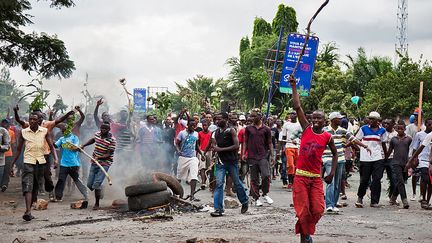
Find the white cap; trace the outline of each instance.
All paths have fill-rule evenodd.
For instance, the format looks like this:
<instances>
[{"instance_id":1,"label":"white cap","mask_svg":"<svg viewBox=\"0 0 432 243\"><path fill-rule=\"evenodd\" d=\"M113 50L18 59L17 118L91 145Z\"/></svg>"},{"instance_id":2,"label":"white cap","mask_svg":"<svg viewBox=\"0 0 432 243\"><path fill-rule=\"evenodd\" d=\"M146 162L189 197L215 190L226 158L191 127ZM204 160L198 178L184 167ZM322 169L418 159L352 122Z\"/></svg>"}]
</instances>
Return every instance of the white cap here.
<instances>
[{"instance_id":1,"label":"white cap","mask_svg":"<svg viewBox=\"0 0 432 243\"><path fill-rule=\"evenodd\" d=\"M377 119L381 119L380 114L378 112L372 111L374 112L370 112L368 118Z\"/></svg>"},{"instance_id":2,"label":"white cap","mask_svg":"<svg viewBox=\"0 0 432 243\"><path fill-rule=\"evenodd\" d=\"M332 112L331 114L330 112L329 119L330 120L334 120L332 119L338 118L340 119L344 117L344 116L341 115L340 112Z\"/></svg>"},{"instance_id":3,"label":"white cap","mask_svg":"<svg viewBox=\"0 0 432 243\"><path fill-rule=\"evenodd\" d=\"M239 118L239 120L246 120L246 117L244 115L240 115Z\"/></svg>"}]
</instances>

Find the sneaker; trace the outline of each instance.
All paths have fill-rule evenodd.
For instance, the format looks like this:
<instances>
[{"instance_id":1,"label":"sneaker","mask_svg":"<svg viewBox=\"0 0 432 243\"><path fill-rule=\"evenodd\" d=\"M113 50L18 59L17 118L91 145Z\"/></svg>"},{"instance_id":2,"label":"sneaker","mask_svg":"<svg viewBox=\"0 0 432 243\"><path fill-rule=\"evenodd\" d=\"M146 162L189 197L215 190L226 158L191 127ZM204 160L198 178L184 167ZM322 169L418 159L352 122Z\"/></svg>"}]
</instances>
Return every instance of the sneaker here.
<instances>
[{"instance_id":1,"label":"sneaker","mask_svg":"<svg viewBox=\"0 0 432 243\"><path fill-rule=\"evenodd\" d=\"M333 208L341 208L344 206L340 203L337 203L335 207Z\"/></svg>"},{"instance_id":2,"label":"sneaker","mask_svg":"<svg viewBox=\"0 0 432 243\"><path fill-rule=\"evenodd\" d=\"M263 198L264 202L269 204L273 204L274 200L273 202L273 198L272 200L268 195L267 195L263 196Z\"/></svg>"},{"instance_id":3,"label":"sneaker","mask_svg":"<svg viewBox=\"0 0 432 243\"><path fill-rule=\"evenodd\" d=\"M334 212L333 207L327 207L326 210L327 214L328 213Z\"/></svg>"},{"instance_id":4,"label":"sneaker","mask_svg":"<svg viewBox=\"0 0 432 243\"><path fill-rule=\"evenodd\" d=\"M35 217L30 214L32 213L25 213L22 218L26 221L30 221L35 218Z\"/></svg>"},{"instance_id":5,"label":"sneaker","mask_svg":"<svg viewBox=\"0 0 432 243\"><path fill-rule=\"evenodd\" d=\"M206 185L204 184L201 185L201 190L205 190L206 189Z\"/></svg>"},{"instance_id":6,"label":"sneaker","mask_svg":"<svg viewBox=\"0 0 432 243\"><path fill-rule=\"evenodd\" d=\"M289 185L286 184L282 185L283 190L284 189L287 189L289 187L287 186Z\"/></svg>"},{"instance_id":7,"label":"sneaker","mask_svg":"<svg viewBox=\"0 0 432 243\"><path fill-rule=\"evenodd\" d=\"M341 197L342 200L347 200L347 196L344 194L342 194Z\"/></svg>"},{"instance_id":8,"label":"sneaker","mask_svg":"<svg viewBox=\"0 0 432 243\"><path fill-rule=\"evenodd\" d=\"M255 206L259 207L262 206L263 206L263 204L260 199L256 199L255 202Z\"/></svg>"},{"instance_id":9,"label":"sneaker","mask_svg":"<svg viewBox=\"0 0 432 243\"><path fill-rule=\"evenodd\" d=\"M7 187L8 186L4 185L1 187L1 191L4 192L6 191Z\"/></svg>"},{"instance_id":10,"label":"sneaker","mask_svg":"<svg viewBox=\"0 0 432 243\"><path fill-rule=\"evenodd\" d=\"M248 203L247 201L246 203L242 204L241 210L241 214L243 214L247 212L248 210L248 206L249 208Z\"/></svg>"},{"instance_id":11,"label":"sneaker","mask_svg":"<svg viewBox=\"0 0 432 243\"><path fill-rule=\"evenodd\" d=\"M52 203L53 202L57 201L55 197L53 192L51 192L53 191L49 192L49 199Z\"/></svg>"},{"instance_id":12,"label":"sneaker","mask_svg":"<svg viewBox=\"0 0 432 243\"><path fill-rule=\"evenodd\" d=\"M290 191L292 191L293 185L292 184L288 184L287 190L288 189Z\"/></svg>"},{"instance_id":13,"label":"sneaker","mask_svg":"<svg viewBox=\"0 0 432 243\"><path fill-rule=\"evenodd\" d=\"M372 203L371 202L370 207L376 208L379 208L381 206L377 203Z\"/></svg>"},{"instance_id":14,"label":"sneaker","mask_svg":"<svg viewBox=\"0 0 432 243\"><path fill-rule=\"evenodd\" d=\"M413 194L412 199L411 197L410 201L416 201L416 194Z\"/></svg>"},{"instance_id":15,"label":"sneaker","mask_svg":"<svg viewBox=\"0 0 432 243\"><path fill-rule=\"evenodd\" d=\"M223 214L222 210L216 209L218 210L216 210L213 212L209 214L213 217L219 217L223 216Z\"/></svg>"},{"instance_id":16,"label":"sneaker","mask_svg":"<svg viewBox=\"0 0 432 243\"><path fill-rule=\"evenodd\" d=\"M360 198L358 198L357 202L355 204L356 207L359 208L363 208L363 200Z\"/></svg>"},{"instance_id":17,"label":"sneaker","mask_svg":"<svg viewBox=\"0 0 432 243\"><path fill-rule=\"evenodd\" d=\"M406 199L402 199L403 207L404 209L408 209L409 207L408 200L405 198Z\"/></svg>"},{"instance_id":18,"label":"sneaker","mask_svg":"<svg viewBox=\"0 0 432 243\"><path fill-rule=\"evenodd\" d=\"M339 208L335 207L333 207L333 212L337 213L340 212Z\"/></svg>"}]
</instances>

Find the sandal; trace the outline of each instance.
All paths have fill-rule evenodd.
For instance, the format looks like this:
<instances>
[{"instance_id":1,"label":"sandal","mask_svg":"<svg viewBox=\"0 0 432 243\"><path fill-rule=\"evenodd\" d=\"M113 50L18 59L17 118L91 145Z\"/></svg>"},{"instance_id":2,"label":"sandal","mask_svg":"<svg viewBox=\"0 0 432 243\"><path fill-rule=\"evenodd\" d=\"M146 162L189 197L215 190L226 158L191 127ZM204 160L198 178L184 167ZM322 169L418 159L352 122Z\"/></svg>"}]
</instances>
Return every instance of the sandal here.
<instances>
[{"instance_id":1,"label":"sandal","mask_svg":"<svg viewBox=\"0 0 432 243\"><path fill-rule=\"evenodd\" d=\"M26 221L30 221L35 218L35 217L30 214L32 213L25 213L22 218Z\"/></svg>"}]
</instances>

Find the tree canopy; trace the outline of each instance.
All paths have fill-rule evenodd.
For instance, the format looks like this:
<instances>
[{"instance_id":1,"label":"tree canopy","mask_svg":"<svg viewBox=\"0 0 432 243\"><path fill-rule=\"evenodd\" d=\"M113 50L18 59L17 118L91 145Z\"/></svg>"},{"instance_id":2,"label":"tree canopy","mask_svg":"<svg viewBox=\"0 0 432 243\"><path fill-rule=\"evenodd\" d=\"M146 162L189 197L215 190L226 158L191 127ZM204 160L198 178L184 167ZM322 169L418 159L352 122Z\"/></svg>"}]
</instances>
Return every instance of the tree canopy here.
<instances>
[{"instance_id":1,"label":"tree canopy","mask_svg":"<svg viewBox=\"0 0 432 243\"><path fill-rule=\"evenodd\" d=\"M30 74L35 74L43 78L49 79L54 76L61 78L66 78L71 76L72 72L75 68L73 61L71 61L63 41L59 40L56 35L50 35L46 33L26 33L21 29L32 24L32 16L25 12L33 8L29 0L2 0L0 3L0 64L12 67L20 66L22 69ZM69 7L74 6L73 0L46 0L50 2L50 6L54 8Z\"/></svg>"}]
</instances>

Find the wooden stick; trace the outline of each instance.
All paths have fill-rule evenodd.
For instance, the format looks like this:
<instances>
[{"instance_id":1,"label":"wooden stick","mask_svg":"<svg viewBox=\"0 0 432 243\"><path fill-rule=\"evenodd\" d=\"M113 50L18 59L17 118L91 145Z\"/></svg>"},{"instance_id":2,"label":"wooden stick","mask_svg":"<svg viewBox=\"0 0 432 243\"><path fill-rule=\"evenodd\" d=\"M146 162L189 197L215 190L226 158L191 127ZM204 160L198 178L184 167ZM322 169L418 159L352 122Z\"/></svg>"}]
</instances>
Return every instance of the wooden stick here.
<instances>
[{"instance_id":1,"label":"wooden stick","mask_svg":"<svg viewBox=\"0 0 432 243\"><path fill-rule=\"evenodd\" d=\"M80 151L82 153L87 157L93 161L102 171L105 175L107 179L110 186L112 185L112 181L111 177L106 171L100 164L99 162L90 155L84 151L81 147L75 145L69 142L67 143L71 145L74 147L78 148Z\"/></svg>"},{"instance_id":2,"label":"wooden stick","mask_svg":"<svg viewBox=\"0 0 432 243\"><path fill-rule=\"evenodd\" d=\"M423 94L423 83L425 82L421 81L420 84L419 100L419 104L418 121L418 125L417 123L418 127L417 130L419 131L421 130L422 116L422 110Z\"/></svg>"}]
</instances>

